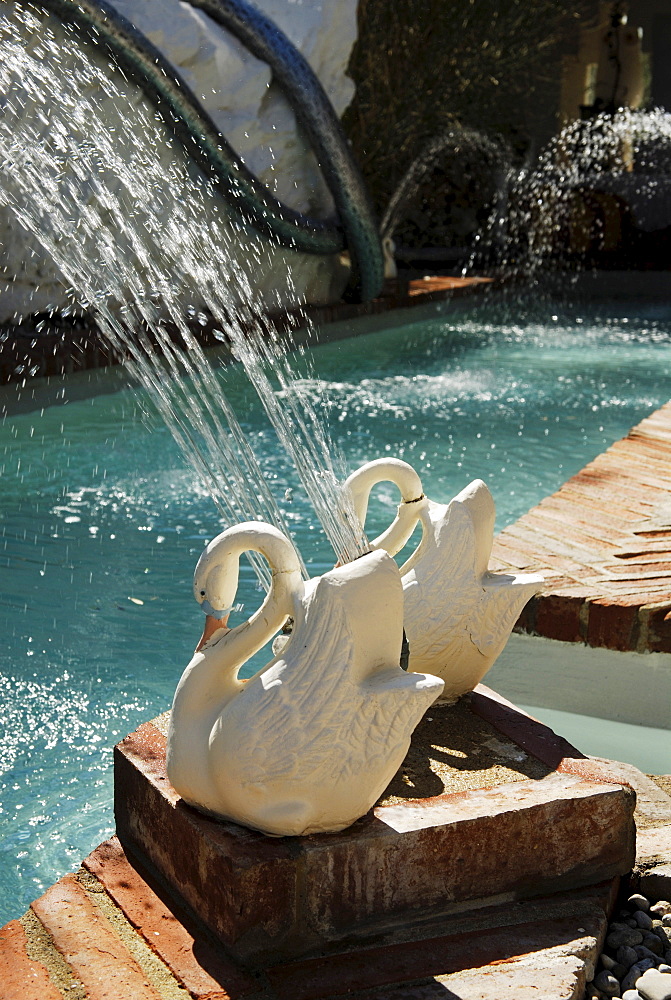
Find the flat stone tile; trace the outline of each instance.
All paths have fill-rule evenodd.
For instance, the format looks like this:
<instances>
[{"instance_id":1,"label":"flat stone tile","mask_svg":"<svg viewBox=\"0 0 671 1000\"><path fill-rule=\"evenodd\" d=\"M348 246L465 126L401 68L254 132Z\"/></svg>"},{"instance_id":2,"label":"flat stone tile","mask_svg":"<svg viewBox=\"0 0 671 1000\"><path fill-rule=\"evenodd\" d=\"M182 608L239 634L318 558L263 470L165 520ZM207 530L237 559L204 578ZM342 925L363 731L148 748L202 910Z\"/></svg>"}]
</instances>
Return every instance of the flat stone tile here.
<instances>
[{"instance_id":1,"label":"flat stone tile","mask_svg":"<svg viewBox=\"0 0 671 1000\"><path fill-rule=\"evenodd\" d=\"M515 962L438 978L438 982L448 991L445 1000L494 1000L582 1000L586 985L585 968L579 959L567 957L539 957L538 963Z\"/></svg>"},{"instance_id":2,"label":"flat stone tile","mask_svg":"<svg viewBox=\"0 0 671 1000\"><path fill-rule=\"evenodd\" d=\"M671 823L660 827L638 830L637 836L636 862L656 862L661 864L671 860Z\"/></svg>"},{"instance_id":3,"label":"flat stone tile","mask_svg":"<svg viewBox=\"0 0 671 1000\"><path fill-rule=\"evenodd\" d=\"M3 1000L63 1000L61 992L54 985L47 970L41 963L30 958L27 951L28 942L24 929L15 919L0 929L0 995Z\"/></svg>"},{"instance_id":4,"label":"flat stone tile","mask_svg":"<svg viewBox=\"0 0 671 1000\"><path fill-rule=\"evenodd\" d=\"M639 876L639 888L642 894L652 899L671 899L671 860L666 864L660 865L647 869L644 873Z\"/></svg>"}]
</instances>

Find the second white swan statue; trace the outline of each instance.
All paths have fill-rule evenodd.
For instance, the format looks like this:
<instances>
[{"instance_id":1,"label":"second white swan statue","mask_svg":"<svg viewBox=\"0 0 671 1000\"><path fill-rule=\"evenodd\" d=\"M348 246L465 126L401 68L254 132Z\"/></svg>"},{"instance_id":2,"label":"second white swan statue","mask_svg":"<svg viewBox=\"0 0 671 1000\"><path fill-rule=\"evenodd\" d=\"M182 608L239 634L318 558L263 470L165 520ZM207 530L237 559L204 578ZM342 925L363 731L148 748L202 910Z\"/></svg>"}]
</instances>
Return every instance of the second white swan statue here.
<instances>
[{"instance_id":1,"label":"second white swan statue","mask_svg":"<svg viewBox=\"0 0 671 1000\"><path fill-rule=\"evenodd\" d=\"M208 545L195 570L194 593L209 615L222 618L233 604L237 587L239 557L250 548L264 555L272 568L271 589L257 612L245 623L232 629L216 628L194 654L179 683L174 698L168 738L168 778L185 801L202 810L273 835L298 835L342 830L367 812L384 790L407 753L411 734L423 714L441 691L444 683L434 676L405 672L398 666L402 641L403 593L398 567L385 551L372 552L304 585L295 549L280 531L260 522L248 522L226 530ZM289 616L294 618L293 632L279 655L246 682L237 678L240 667L280 629Z\"/></svg>"},{"instance_id":2,"label":"second white swan statue","mask_svg":"<svg viewBox=\"0 0 671 1000\"><path fill-rule=\"evenodd\" d=\"M495 506L490 492L482 480L473 481L447 505L433 502L424 496L419 476L409 464L397 459L379 459L360 468L346 480L357 516L363 529L371 490L378 482L389 481L397 485L402 495L397 515L390 527L370 544L395 556L409 540L418 520L424 530L419 545L401 568L405 602L404 623L409 645L409 670L430 672L446 681L441 700L453 702L478 684L501 652L524 605L541 588L542 576L528 574L506 575L487 571L494 536Z\"/></svg>"}]
</instances>

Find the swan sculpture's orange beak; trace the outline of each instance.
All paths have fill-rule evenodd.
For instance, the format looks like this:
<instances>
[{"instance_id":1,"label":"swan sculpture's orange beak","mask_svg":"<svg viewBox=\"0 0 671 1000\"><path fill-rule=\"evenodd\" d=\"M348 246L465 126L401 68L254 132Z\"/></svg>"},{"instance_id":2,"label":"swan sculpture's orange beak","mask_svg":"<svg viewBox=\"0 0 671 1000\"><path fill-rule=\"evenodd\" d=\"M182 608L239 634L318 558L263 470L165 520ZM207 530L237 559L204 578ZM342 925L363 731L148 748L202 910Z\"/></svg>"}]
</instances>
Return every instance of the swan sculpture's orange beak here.
<instances>
[{"instance_id":1,"label":"swan sculpture's orange beak","mask_svg":"<svg viewBox=\"0 0 671 1000\"><path fill-rule=\"evenodd\" d=\"M227 615L221 620L207 614L204 630L195 651L198 652L218 629L226 628L229 615Z\"/></svg>"}]
</instances>

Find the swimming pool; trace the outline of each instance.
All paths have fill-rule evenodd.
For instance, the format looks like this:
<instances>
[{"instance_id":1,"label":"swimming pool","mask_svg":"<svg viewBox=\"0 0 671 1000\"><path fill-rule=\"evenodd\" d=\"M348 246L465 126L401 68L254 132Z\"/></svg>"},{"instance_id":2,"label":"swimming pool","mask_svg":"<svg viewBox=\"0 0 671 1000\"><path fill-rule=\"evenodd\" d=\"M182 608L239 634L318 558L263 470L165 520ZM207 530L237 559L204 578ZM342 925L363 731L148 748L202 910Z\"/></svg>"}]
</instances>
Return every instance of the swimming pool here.
<instances>
[{"instance_id":1,"label":"swimming pool","mask_svg":"<svg viewBox=\"0 0 671 1000\"><path fill-rule=\"evenodd\" d=\"M33 409L5 417L0 424L0 461L3 500L0 512L0 594L2 755L0 759L0 923L17 915L64 871L72 867L112 830L111 761L113 744L142 721L168 708L175 684L198 638L203 616L191 598L191 575L205 541L222 528L211 501L187 468L167 429L146 412L147 404L112 373L95 377L95 394L87 398L87 374L63 379L64 403L37 393ZM499 529L517 518L671 395L670 323L661 307L538 306L537 312L495 299L476 308L453 305L433 320L317 347L312 361L329 394L328 421L352 468L382 454L396 455L417 466L430 497L445 501L476 476L485 479L495 497ZM332 565L332 554L302 495L300 486L241 371L233 366L220 374L313 575ZM374 529L391 517L397 501L392 487L382 489L371 513ZM251 568L242 565L240 598L248 612L259 601ZM316 382L306 381L306 389L318 393Z\"/></svg>"}]
</instances>

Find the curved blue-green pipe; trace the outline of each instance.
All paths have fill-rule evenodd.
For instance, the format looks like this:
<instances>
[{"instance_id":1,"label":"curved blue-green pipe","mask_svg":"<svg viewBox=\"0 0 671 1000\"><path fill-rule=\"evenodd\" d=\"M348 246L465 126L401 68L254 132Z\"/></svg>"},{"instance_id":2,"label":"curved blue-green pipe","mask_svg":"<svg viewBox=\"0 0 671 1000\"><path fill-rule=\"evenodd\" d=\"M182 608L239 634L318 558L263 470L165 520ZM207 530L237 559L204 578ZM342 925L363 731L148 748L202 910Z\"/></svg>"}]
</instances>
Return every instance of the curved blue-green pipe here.
<instances>
[{"instance_id":1,"label":"curved blue-green pipe","mask_svg":"<svg viewBox=\"0 0 671 1000\"><path fill-rule=\"evenodd\" d=\"M383 283L384 262L377 227L364 184L329 99L305 59L271 20L243 0L188 0L241 41L253 55L270 65L274 80L285 95L314 150L338 211L339 223L313 219L284 205L247 169L183 79L157 48L106 0L40 0L38 5L84 34L92 44L109 52L118 66L138 83L191 157L214 182L232 208L245 223L284 246L309 254L333 254L347 248L353 265L347 297L367 301L379 294Z\"/></svg>"}]
</instances>

